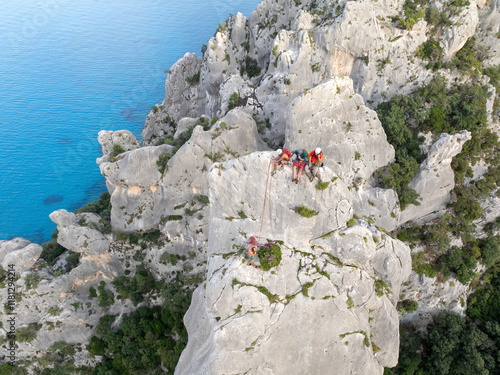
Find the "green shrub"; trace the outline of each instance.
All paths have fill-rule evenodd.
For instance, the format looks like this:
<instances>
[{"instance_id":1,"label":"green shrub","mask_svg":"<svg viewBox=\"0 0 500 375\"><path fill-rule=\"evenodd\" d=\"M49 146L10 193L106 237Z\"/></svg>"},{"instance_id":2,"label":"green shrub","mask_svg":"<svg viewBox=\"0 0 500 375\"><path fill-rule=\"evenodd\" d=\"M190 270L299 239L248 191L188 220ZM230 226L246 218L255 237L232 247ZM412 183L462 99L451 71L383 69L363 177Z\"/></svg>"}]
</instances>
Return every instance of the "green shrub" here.
<instances>
[{"instance_id":1,"label":"green shrub","mask_svg":"<svg viewBox=\"0 0 500 375\"><path fill-rule=\"evenodd\" d=\"M436 40L431 37L428 41L425 42L417 48L417 57L421 59L429 60L433 62L440 61L443 57L443 49Z\"/></svg>"},{"instance_id":2,"label":"green shrub","mask_svg":"<svg viewBox=\"0 0 500 375\"><path fill-rule=\"evenodd\" d=\"M457 53L455 57L451 60L457 69L466 74L478 75L481 71L481 63L484 58L484 52L475 44L476 40L475 37L471 37L465 44Z\"/></svg>"},{"instance_id":3,"label":"green shrub","mask_svg":"<svg viewBox=\"0 0 500 375\"><path fill-rule=\"evenodd\" d=\"M430 24L439 27L445 27L453 25L447 14L446 10L440 11L435 7L431 7L426 8L425 15L425 20Z\"/></svg>"},{"instance_id":4,"label":"green shrub","mask_svg":"<svg viewBox=\"0 0 500 375\"><path fill-rule=\"evenodd\" d=\"M315 187L319 190L324 190L328 188L330 181L323 181L320 179Z\"/></svg>"},{"instance_id":5,"label":"green shrub","mask_svg":"<svg viewBox=\"0 0 500 375\"><path fill-rule=\"evenodd\" d=\"M197 125L202 126L203 130L206 131L210 129L211 127L217 120L216 118L212 119L212 121L210 121L207 117L199 116L194 126L194 127L199 126Z\"/></svg>"},{"instance_id":6,"label":"green shrub","mask_svg":"<svg viewBox=\"0 0 500 375\"><path fill-rule=\"evenodd\" d=\"M30 273L25 277L25 281L26 289L36 289L41 279L40 275L37 273Z\"/></svg>"},{"instance_id":7,"label":"green shrub","mask_svg":"<svg viewBox=\"0 0 500 375\"><path fill-rule=\"evenodd\" d=\"M403 29L411 30L416 23L426 15L423 9L418 9L418 1L414 2L410 0L407 0L403 6L404 18L398 18L397 21L399 26Z\"/></svg>"},{"instance_id":8,"label":"green shrub","mask_svg":"<svg viewBox=\"0 0 500 375\"><path fill-rule=\"evenodd\" d=\"M276 267L280 264L282 256L281 247L276 244L271 246L264 246L259 249L258 256L263 270L268 271L271 267Z\"/></svg>"},{"instance_id":9,"label":"green shrub","mask_svg":"<svg viewBox=\"0 0 500 375\"><path fill-rule=\"evenodd\" d=\"M398 303L397 308L397 310L403 313L410 313L416 311L418 308L418 301L406 299Z\"/></svg>"},{"instance_id":10,"label":"green shrub","mask_svg":"<svg viewBox=\"0 0 500 375\"><path fill-rule=\"evenodd\" d=\"M497 91L497 95L499 95L500 93L500 65L496 65L496 66L489 67L484 69L484 74L488 76L490 79L490 84L494 86L495 87Z\"/></svg>"},{"instance_id":11,"label":"green shrub","mask_svg":"<svg viewBox=\"0 0 500 375\"><path fill-rule=\"evenodd\" d=\"M189 85L193 86L197 85L200 81L200 71L189 77L187 77L185 78Z\"/></svg>"},{"instance_id":12,"label":"green shrub","mask_svg":"<svg viewBox=\"0 0 500 375\"><path fill-rule=\"evenodd\" d=\"M114 162L117 160L117 156L125 152L125 151L119 144L115 144L114 143L112 152L108 155L110 155L110 162Z\"/></svg>"},{"instance_id":13,"label":"green shrub","mask_svg":"<svg viewBox=\"0 0 500 375\"><path fill-rule=\"evenodd\" d=\"M206 195L197 194L196 196L195 194L193 198L204 205L208 205L210 202L208 196Z\"/></svg>"},{"instance_id":14,"label":"green shrub","mask_svg":"<svg viewBox=\"0 0 500 375\"><path fill-rule=\"evenodd\" d=\"M454 191L458 199L452 205L457 216L461 217L464 221L473 221L480 218L483 212L482 208L479 204L475 199L470 189L461 186L457 186Z\"/></svg>"},{"instance_id":15,"label":"green shrub","mask_svg":"<svg viewBox=\"0 0 500 375\"><path fill-rule=\"evenodd\" d=\"M475 275L474 269L475 269L477 265L477 261L475 257L468 252L466 248L460 248L456 246L452 246L443 256L443 260L452 272L454 272L457 279L459 281L463 284L467 284Z\"/></svg>"},{"instance_id":16,"label":"green shrub","mask_svg":"<svg viewBox=\"0 0 500 375\"><path fill-rule=\"evenodd\" d=\"M304 217L309 218L310 218L318 214L318 212L313 210L308 209L308 208L303 205L300 207L295 207L295 212Z\"/></svg>"},{"instance_id":17,"label":"green shrub","mask_svg":"<svg viewBox=\"0 0 500 375\"><path fill-rule=\"evenodd\" d=\"M430 278L432 278L436 276L436 271L432 265L433 264L427 263L423 263L426 262L425 257L425 253L423 252L417 252L419 253L412 254L412 267L415 272L420 275L424 275Z\"/></svg>"},{"instance_id":18,"label":"green shrub","mask_svg":"<svg viewBox=\"0 0 500 375\"><path fill-rule=\"evenodd\" d=\"M481 262L488 268L493 266L500 257L500 248L499 241L497 237L488 237L482 245L480 251L481 249L481 258L482 258Z\"/></svg>"},{"instance_id":19,"label":"green shrub","mask_svg":"<svg viewBox=\"0 0 500 375\"><path fill-rule=\"evenodd\" d=\"M160 155L158 161L156 162L158 166L158 170L162 175L166 172L164 171L168 171L168 168L167 164L168 162L172 156L170 153L165 153Z\"/></svg>"},{"instance_id":20,"label":"green shrub","mask_svg":"<svg viewBox=\"0 0 500 375\"><path fill-rule=\"evenodd\" d=\"M36 338L37 332L42 328L42 324L34 323L30 323L27 327L21 328L18 329L16 333L16 340L21 343L26 342L28 343L32 341Z\"/></svg>"},{"instance_id":21,"label":"green shrub","mask_svg":"<svg viewBox=\"0 0 500 375\"><path fill-rule=\"evenodd\" d=\"M91 299L97 297L97 292L95 288L91 286L89 289L89 298Z\"/></svg>"},{"instance_id":22,"label":"green shrub","mask_svg":"<svg viewBox=\"0 0 500 375\"><path fill-rule=\"evenodd\" d=\"M483 276L481 285L468 297L467 309L466 314L475 320L480 319L484 321L493 321L500 322L500 263L497 263L486 272Z\"/></svg>"},{"instance_id":23,"label":"green shrub","mask_svg":"<svg viewBox=\"0 0 500 375\"><path fill-rule=\"evenodd\" d=\"M146 307L141 307L128 315L123 316L118 330L111 330L111 324L116 320L114 316L105 316L101 318L96 330L97 337L91 339L87 349L95 355L103 355L103 361L96 366L94 374L150 374L163 373L172 374L182 351L187 343L187 332L183 323L183 317L190 304L192 292L184 290L179 283L171 283L166 285L163 294L164 305L150 308Z\"/></svg>"},{"instance_id":24,"label":"green shrub","mask_svg":"<svg viewBox=\"0 0 500 375\"><path fill-rule=\"evenodd\" d=\"M208 130L210 127L209 123L200 117L194 125L190 127L179 135L176 139L171 135L167 135L161 138L157 141L155 145L158 146L164 144L166 144L174 146L174 150L172 156L189 140L192 134L194 128L198 125L203 125L204 130Z\"/></svg>"},{"instance_id":25,"label":"green shrub","mask_svg":"<svg viewBox=\"0 0 500 375\"><path fill-rule=\"evenodd\" d=\"M118 294L121 299L130 299L135 306L139 303L143 302L145 295L156 290L160 287L161 283L157 283L151 273L146 270L143 266L138 267L134 276L133 277L119 276L114 279L112 283L115 287Z\"/></svg>"},{"instance_id":26,"label":"green shrub","mask_svg":"<svg viewBox=\"0 0 500 375\"><path fill-rule=\"evenodd\" d=\"M240 98L237 92L233 92L233 94L231 94L228 104L228 110L230 110L238 106Z\"/></svg>"},{"instance_id":27,"label":"green shrub","mask_svg":"<svg viewBox=\"0 0 500 375\"><path fill-rule=\"evenodd\" d=\"M261 69L259 65L258 64L256 59L252 58L247 55L245 59L244 70L247 74L249 78L252 78L257 76L261 73Z\"/></svg>"},{"instance_id":28,"label":"green shrub","mask_svg":"<svg viewBox=\"0 0 500 375\"><path fill-rule=\"evenodd\" d=\"M377 279L374 285L376 294L378 297L382 297L384 294L385 293L390 294L388 293L392 293L388 287L388 286L385 281L381 280L382 279Z\"/></svg>"},{"instance_id":29,"label":"green shrub","mask_svg":"<svg viewBox=\"0 0 500 375\"><path fill-rule=\"evenodd\" d=\"M66 257L65 262L66 260L65 271L66 273L70 272L70 271L75 268L79 265L80 257L81 259L81 254L76 252L70 252L72 251L68 252L71 253Z\"/></svg>"},{"instance_id":30,"label":"green shrub","mask_svg":"<svg viewBox=\"0 0 500 375\"><path fill-rule=\"evenodd\" d=\"M99 286L98 287L99 294L97 298L99 306L106 309L107 308L114 304L115 301L113 292L105 288L106 283L103 281L101 281Z\"/></svg>"},{"instance_id":31,"label":"green shrub","mask_svg":"<svg viewBox=\"0 0 500 375\"><path fill-rule=\"evenodd\" d=\"M104 192L99 196L99 200L91 202L74 211L75 214L84 213L94 213L100 216L104 221L104 222L109 224L110 220L111 212L111 197L109 192ZM109 234L110 232L105 231Z\"/></svg>"},{"instance_id":32,"label":"green shrub","mask_svg":"<svg viewBox=\"0 0 500 375\"><path fill-rule=\"evenodd\" d=\"M166 219L168 220L166 221L177 221L182 220L183 217L180 215L168 215Z\"/></svg>"},{"instance_id":33,"label":"green shrub","mask_svg":"<svg viewBox=\"0 0 500 375\"><path fill-rule=\"evenodd\" d=\"M45 260L49 265L54 265L57 259L63 252L68 250L57 243L57 238L58 232L56 228L51 236L52 240L42 244L42 252L40 258Z\"/></svg>"}]
</instances>

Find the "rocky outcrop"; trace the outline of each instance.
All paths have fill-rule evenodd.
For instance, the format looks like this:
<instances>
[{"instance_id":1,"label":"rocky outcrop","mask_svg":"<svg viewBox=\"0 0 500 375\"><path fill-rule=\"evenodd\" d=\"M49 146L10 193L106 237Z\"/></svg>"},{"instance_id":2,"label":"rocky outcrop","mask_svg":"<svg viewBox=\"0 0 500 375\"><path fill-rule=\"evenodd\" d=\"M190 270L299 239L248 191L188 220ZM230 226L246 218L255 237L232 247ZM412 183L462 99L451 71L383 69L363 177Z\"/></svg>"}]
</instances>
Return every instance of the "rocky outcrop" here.
<instances>
[{"instance_id":1,"label":"rocky outcrop","mask_svg":"<svg viewBox=\"0 0 500 375\"><path fill-rule=\"evenodd\" d=\"M22 238L16 238L6 241L0 241L0 261L1 265L4 270L14 270L16 273L28 270L32 268L42 252L42 248L39 244L34 244L29 241Z\"/></svg>"},{"instance_id":2,"label":"rocky outcrop","mask_svg":"<svg viewBox=\"0 0 500 375\"><path fill-rule=\"evenodd\" d=\"M500 0L496 0L486 1L478 0L477 4L480 9L479 12L479 22L477 37L478 42L486 47L491 52L484 62L484 66L494 66L500 64L500 38L498 38L498 34L500 31Z\"/></svg>"},{"instance_id":3,"label":"rocky outcrop","mask_svg":"<svg viewBox=\"0 0 500 375\"><path fill-rule=\"evenodd\" d=\"M165 165L163 173L160 172L159 159L161 155L174 154L173 146L165 145L145 147L120 154L117 161L100 164L101 173L106 177L107 185L112 185L112 204L111 221L114 228L127 232L152 230L158 228L159 222L165 222L169 216L178 214L174 208L183 202L192 198L194 194L203 194L207 190L205 172L214 161L224 160L267 148L258 135L254 120L242 111L234 110L218 121L210 131L204 131L200 125L194 129L191 139L178 150Z\"/></svg>"},{"instance_id":4,"label":"rocky outcrop","mask_svg":"<svg viewBox=\"0 0 500 375\"><path fill-rule=\"evenodd\" d=\"M475 1L470 1L467 5L460 9L454 16L450 17L452 25L444 30L440 43L443 48L443 52L446 58L449 59L453 58L460 49L464 46L468 39L474 35L479 21L478 12L478 6ZM439 4L442 10L447 4L445 1L443 5Z\"/></svg>"},{"instance_id":5,"label":"rocky outcrop","mask_svg":"<svg viewBox=\"0 0 500 375\"><path fill-rule=\"evenodd\" d=\"M327 165L349 185L353 184L359 187L364 184L374 171L394 160L394 148L387 142L387 138L375 111L365 107L362 97L354 92L352 80L348 78L332 78L322 83L294 100L286 111L287 115L286 120L287 126L285 143L292 150L305 147L309 150L320 146L325 156Z\"/></svg>"},{"instance_id":6,"label":"rocky outcrop","mask_svg":"<svg viewBox=\"0 0 500 375\"><path fill-rule=\"evenodd\" d=\"M287 122L286 114L275 109L286 107L299 96L330 77L351 77L354 91L372 106L397 93L407 94L417 86L430 80L434 74L416 56L418 47L432 35L441 45L446 58L451 59L473 34L479 21L475 2L463 7L453 7L452 25L437 33L430 33L432 26L421 20L409 30L403 30L387 20L393 17L404 18L403 1L387 2L350 1L335 5L329 2L304 0L300 2L263 0L247 20L239 13L229 18L208 42L202 59L188 53L174 65L166 81L166 97L162 104L150 113L143 135L144 140L148 142L172 130L176 122L186 116L193 117L203 114L210 118L223 116L227 110L231 94L238 93L245 111L269 119L273 126L264 135L278 144L282 142ZM444 12L450 4L443 1L431 5ZM199 72L199 82L188 79ZM245 85L252 88L251 95L246 92ZM234 84L238 79L244 83Z\"/></svg>"},{"instance_id":7,"label":"rocky outcrop","mask_svg":"<svg viewBox=\"0 0 500 375\"><path fill-rule=\"evenodd\" d=\"M57 241L60 245L67 249L72 251L90 255L94 255L101 254L108 250L110 243L109 239L104 236L100 231L102 221L98 215L89 213L76 215L65 210L61 209L50 214L49 216L52 221L57 224L57 228L58 232Z\"/></svg>"},{"instance_id":8,"label":"rocky outcrop","mask_svg":"<svg viewBox=\"0 0 500 375\"><path fill-rule=\"evenodd\" d=\"M195 291L192 304L185 318L190 339L176 369L176 374L239 373L329 373L333 367L338 374L383 374L383 366L391 367L397 363L398 339L398 320L395 308L401 282L409 275L411 261L408 247L361 221L347 229L346 222L352 215L349 188L339 177L325 191L319 191L310 184L289 185L289 169L276 175L271 184L270 220L265 215L261 238L281 240L282 260L278 268L267 271L247 266L243 259L247 236L258 236L266 188L264 178L271 153L255 153L211 168L210 175L211 221L208 252L209 258L207 281ZM302 217L293 210L300 204L319 212L311 218ZM290 367L290 356L302 358ZM325 177L330 178L334 173L326 168Z\"/></svg>"},{"instance_id":9,"label":"rocky outcrop","mask_svg":"<svg viewBox=\"0 0 500 375\"><path fill-rule=\"evenodd\" d=\"M469 289L469 285L465 285L452 278L443 282L436 281L436 278L431 278L413 273L406 284L401 291L401 300L409 299L410 300L418 301L418 307L416 311L402 316L401 322L412 322L413 325L424 327L431 322L433 317L444 309L457 314L464 314Z\"/></svg>"},{"instance_id":10,"label":"rocky outcrop","mask_svg":"<svg viewBox=\"0 0 500 375\"><path fill-rule=\"evenodd\" d=\"M410 183L409 188L414 189L421 197L420 202L420 206L410 205L401 213L401 223L420 218L432 212L443 208L450 198L449 193L455 187L454 178L454 174L451 165L452 158L456 155L461 152L463 144L472 138L469 131L463 131L452 136L445 133L432 145L427 157L421 165L420 170Z\"/></svg>"},{"instance_id":11,"label":"rocky outcrop","mask_svg":"<svg viewBox=\"0 0 500 375\"><path fill-rule=\"evenodd\" d=\"M134 149L140 147L140 144L136 137L128 130L109 131L101 130L98 135L98 140L101 145L103 156L112 152L115 145L119 146L125 151L129 151Z\"/></svg>"}]
</instances>

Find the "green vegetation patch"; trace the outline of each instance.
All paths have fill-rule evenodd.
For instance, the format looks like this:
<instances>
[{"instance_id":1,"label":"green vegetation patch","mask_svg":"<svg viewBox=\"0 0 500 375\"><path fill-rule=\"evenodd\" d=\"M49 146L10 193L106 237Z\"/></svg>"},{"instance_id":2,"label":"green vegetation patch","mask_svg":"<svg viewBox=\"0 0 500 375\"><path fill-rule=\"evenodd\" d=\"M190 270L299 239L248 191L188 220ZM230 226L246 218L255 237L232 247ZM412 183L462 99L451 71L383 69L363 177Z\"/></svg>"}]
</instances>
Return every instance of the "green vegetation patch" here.
<instances>
[{"instance_id":1,"label":"green vegetation patch","mask_svg":"<svg viewBox=\"0 0 500 375\"><path fill-rule=\"evenodd\" d=\"M114 279L112 283L115 287L118 294L118 299L130 299L135 306L140 303L143 302L145 295L159 290L163 286L164 282L156 282L152 274L141 265L137 269L135 274L133 277L119 276Z\"/></svg>"},{"instance_id":2,"label":"green vegetation patch","mask_svg":"<svg viewBox=\"0 0 500 375\"><path fill-rule=\"evenodd\" d=\"M397 309L400 313L404 314L407 314L416 311L418 308L418 302L414 300L406 299L397 303Z\"/></svg>"},{"instance_id":3,"label":"green vegetation patch","mask_svg":"<svg viewBox=\"0 0 500 375\"><path fill-rule=\"evenodd\" d=\"M99 294L97 298L99 306L106 309L113 305L115 301L114 294L113 292L105 288L106 284L104 281L101 281L98 287Z\"/></svg>"},{"instance_id":4,"label":"green vegetation patch","mask_svg":"<svg viewBox=\"0 0 500 375\"><path fill-rule=\"evenodd\" d=\"M38 331L42 328L42 324L34 323L30 323L27 327L19 328L16 333L16 340L21 343L28 342L28 343L33 341L36 337Z\"/></svg>"},{"instance_id":5,"label":"green vegetation patch","mask_svg":"<svg viewBox=\"0 0 500 375\"><path fill-rule=\"evenodd\" d=\"M321 191L327 189L330 183L330 181L323 181L320 179L316 185L315 188Z\"/></svg>"},{"instance_id":6,"label":"green vegetation patch","mask_svg":"<svg viewBox=\"0 0 500 375\"><path fill-rule=\"evenodd\" d=\"M415 1L407 0L403 6L403 10L404 16L402 17L395 17L394 19L397 23L400 28L408 30L411 30L416 23L425 16L425 11L420 7L421 1Z\"/></svg>"},{"instance_id":7,"label":"green vegetation patch","mask_svg":"<svg viewBox=\"0 0 500 375\"><path fill-rule=\"evenodd\" d=\"M258 64L257 60L247 55L244 62L242 62L241 67L241 74L242 76L244 71L250 79L257 76L260 75L262 69L261 68Z\"/></svg>"},{"instance_id":8,"label":"green vegetation patch","mask_svg":"<svg viewBox=\"0 0 500 375\"><path fill-rule=\"evenodd\" d=\"M115 144L114 143L112 152L108 155L110 155L110 162L114 162L117 160L117 156L125 152L125 150L119 144Z\"/></svg>"},{"instance_id":9,"label":"green vegetation patch","mask_svg":"<svg viewBox=\"0 0 500 375\"><path fill-rule=\"evenodd\" d=\"M392 293L388 286L386 282L380 279L377 279L375 282L375 290L376 294L378 297L382 297L384 294L385 293L390 294Z\"/></svg>"},{"instance_id":10,"label":"green vegetation patch","mask_svg":"<svg viewBox=\"0 0 500 375\"><path fill-rule=\"evenodd\" d=\"M401 210L412 204L419 205L418 196L414 190L408 188L409 183L419 170L419 166L423 157L420 152L420 145L423 139L418 137L418 133L431 131L436 138L443 132L452 134L465 130L472 132L472 140L466 142L461 153L452 160L452 167L455 172L455 178L458 185L463 184L465 176L472 177L472 167L480 158L487 157L488 164L498 165L494 156L498 143L497 137L487 128L487 120L485 103L488 96L488 88L479 84L464 84L452 87L448 89L446 80L438 75L428 84L417 89L410 95L396 95L389 101L380 103L376 109L378 115L389 141L394 147L396 151L396 161L379 174L386 188L394 188L398 194ZM481 185L484 189L491 189L494 185L495 176L500 176L500 171L491 168L488 182Z\"/></svg>"},{"instance_id":11,"label":"green vegetation patch","mask_svg":"<svg viewBox=\"0 0 500 375\"><path fill-rule=\"evenodd\" d=\"M282 257L281 247L277 244L270 246L263 246L259 249L258 256L263 270L267 271L273 267L276 267L280 264Z\"/></svg>"},{"instance_id":12,"label":"green vegetation patch","mask_svg":"<svg viewBox=\"0 0 500 375\"><path fill-rule=\"evenodd\" d=\"M109 315L102 317L96 329L96 336L92 337L87 348L91 354L103 357L102 362L98 364L94 370L94 374L122 374L126 375L163 373L172 374L182 351L187 343L187 332L183 322L183 317L190 304L192 292L184 289L180 283L174 282L166 285L163 294L163 306L141 307L128 315L124 315L118 327L112 328L116 316Z\"/></svg>"},{"instance_id":13,"label":"green vegetation patch","mask_svg":"<svg viewBox=\"0 0 500 375\"><path fill-rule=\"evenodd\" d=\"M318 212L313 210L309 209L303 205L300 207L295 207L295 212L302 216L306 218L310 218L318 214Z\"/></svg>"},{"instance_id":14,"label":"green vegetation patch","mask_svg":"<svg viewBox=\"0 0 500 375\"><path fill-rule=\"evenodd\" d=\"M165 153L160 155L158 161L157 159L158 171L163 175L167 170L168 172L168 168L167 164L170 159L171 159L172 155L169 153Z\"/></svg>"},{"instance_id":15,"label":"green vegetation patch","mask_svg":"<svg viewBox=\"0 0 500 375\"><path fill-rule=\"evenodd\" d=\"M200 80L200 74L201 72L199 71L192 76L186 77L186 82L192 86L199 84Z\"/></svg>"}]
</instances>

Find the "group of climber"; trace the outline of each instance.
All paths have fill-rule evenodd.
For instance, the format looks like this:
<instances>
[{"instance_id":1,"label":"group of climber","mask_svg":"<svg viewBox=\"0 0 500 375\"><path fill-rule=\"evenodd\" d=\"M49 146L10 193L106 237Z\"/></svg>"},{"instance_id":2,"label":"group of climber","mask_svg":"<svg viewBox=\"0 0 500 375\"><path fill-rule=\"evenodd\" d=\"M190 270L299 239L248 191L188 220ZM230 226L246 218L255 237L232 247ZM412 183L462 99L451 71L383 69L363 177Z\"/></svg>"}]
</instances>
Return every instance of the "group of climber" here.
<instances>
[{"instance_id":1,"label":"group of climber","mask_svg":"<svg viewBox=\"0 0 500 375\"><path fill-rule=\"evenodd\" d=\"M281 171L288 162L293 161L293 177L292 182L298 183L304 170L312 183L315 177L319 178L319 170L323 165L323 154L321 149L319 147L309 153L304 149L298 149L294 151L293 156L287 148L279 149L277 150L278 156L274 158L271 162L274 166L274 169L271 175L274 176L279 166Z\"/></svg>"},{"instance_id":2,"label":"group of climber","mask_svg":"<svg viewBox=\"0 0 500 375\"><path fill-rule=\"evenodd\" d=\"M271 163L274 167L271 176L274 176L278 169L283 170L285 165L289 164L289 162L293 162L293 177L292 182L298 183L304 171L311 181L316 177L320 178L319 174L319 170L323 165L324 158L321 148L318 147L309 153L303 149L296 149L293 154L287 148L279 149L277 151L277 156L271 160ZM247 244L247 255L246 253L247 264L257 268L260 267L255 265L255 260L258 256L258 240L253 236L251 236ZM265 210L266 199L264 199L264 212ZM263 220L261 223L261 232L262 228ZM267 185L266 187L266 197L267 195ZM269 243L264 246L273 244Z\"/></svg>"}]
</instances>

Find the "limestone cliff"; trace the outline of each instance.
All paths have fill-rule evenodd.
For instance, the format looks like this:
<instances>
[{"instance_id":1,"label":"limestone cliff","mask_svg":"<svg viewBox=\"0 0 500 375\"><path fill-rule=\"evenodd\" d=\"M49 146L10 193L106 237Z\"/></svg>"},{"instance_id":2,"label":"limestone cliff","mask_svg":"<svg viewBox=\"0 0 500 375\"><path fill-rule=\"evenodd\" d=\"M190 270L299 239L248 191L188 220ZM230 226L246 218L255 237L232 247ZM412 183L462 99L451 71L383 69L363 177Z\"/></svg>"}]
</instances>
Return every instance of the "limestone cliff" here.
<instances>
[{"instance_id":1,"label":"limestone cliff","mask_svg":"<svg viewBox=\"0 0 500 375\"><path fill-rule=\"evenodd\" d=\"M396 94L407 94L436 75L416 54L423 43L435 38L446 62L451 60L475 32L483 45L498 49L498 0L490 3L479 1L452 10L450 26L434 29L422 16L409 29L396 26L406 20L402 1L263 0L248 19L239 13L229 18L208 42L202 57L188 53L172 66L165 83L165 99L149 113L140 142L128 131L101 131L98 137L104 155L96 160L110 194L109 220L94 213L70 213L60 209L49 216L57 225L57 244L81 255L77 266L63 273L70 255L66 250L51 266L39 259L42 248L22 239L0 241L0 261L4 269L14 262L19 273L19 326L38 328L32 340L18 344L23 357L35 357L58 341L82 345L78 363L92 364L98 361L84 349L102 316L112 314L120 318L140 306L161 304L160 299L149 294L143 302L108 297L120 288L111 281L145 268L156 280L178 280L196 288L185 322L190 338L176 369L176 374L329 374L379 374L398 363L399 328L398 301L405 298L420 302L417 312L404 316L404 320L424 320L443 306L462 314L469 287L450 279L439 285L437 278L421 276L412 271L412 257L423 248L411 248L389 233L408 222L426 222L443 214L455 183L452 161L472 137L469 131L429 136L418 171L409 184L420 196L420 205L410 205L402 211L396 190L380 187L377 174L395 160L395 152L375 111L376 105ZM277 155L269 149L284 146L292 149L322 147L326 164L320 171L322 186L303 176L299 184L291 183L291 165L269 176L269 161ZM280 246L280 265L267 270L246 266L245 253L251 236ZM483 226L498 216L500 200L489 194L481 203L486 210L484 217L476 222L480 238ZM498 117L494 112L495 87L489 86L492 96L487 99L488 127L498 130ZM466 75L449 68L443 72L449 82L468 82ZM476 174L468 183L483 176L488 168L484 160L474 166ZM452 9L449 1L437 1L428 6L440 11ZM487 64L497 64L498 54L490 55ZM307 217L300 215L301 208L309 210Z\"/></svg>"}]
</instances>

